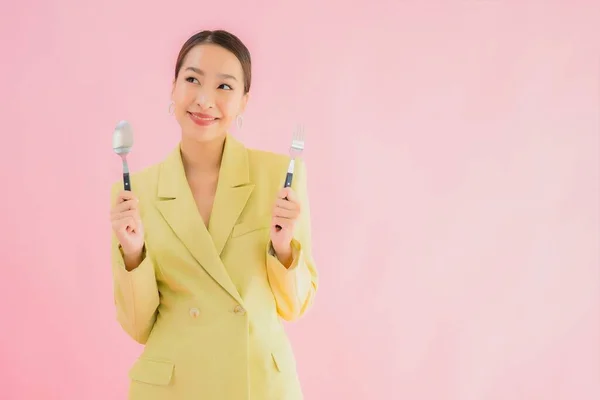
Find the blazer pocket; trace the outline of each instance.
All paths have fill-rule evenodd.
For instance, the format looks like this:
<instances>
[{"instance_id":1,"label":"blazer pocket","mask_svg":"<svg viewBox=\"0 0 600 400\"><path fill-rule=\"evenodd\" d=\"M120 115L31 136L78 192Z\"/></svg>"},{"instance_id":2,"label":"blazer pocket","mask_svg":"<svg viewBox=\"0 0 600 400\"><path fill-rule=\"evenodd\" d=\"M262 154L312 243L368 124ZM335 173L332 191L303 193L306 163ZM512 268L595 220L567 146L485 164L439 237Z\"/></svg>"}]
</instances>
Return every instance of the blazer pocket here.
<instances>
[{"instance_id":1,"label":"blazer pocket","mask_svg":"<svg viewBox=\"0 0 600 400\"><path fill-rule=\"evenodd\" d=\"M165 386L169 384L172 378L174 367L174 363L167 361L143 358L139 358L134 364L129 372L129 376L132 380L149 384Z\"/></svg>"},{"instance_id":2,"label":"blazer pocket","mask_svg":"<svg viewBox=\"0 0 600 400\"><path fill-rule=\"evenodd\" d=\"M231 237L233 238L241 236L254 231L271 228L270 227L271 218L268 216L262 216L258 217L254 217L235 225L233 228Z\"/></svg>"}]
</instances>

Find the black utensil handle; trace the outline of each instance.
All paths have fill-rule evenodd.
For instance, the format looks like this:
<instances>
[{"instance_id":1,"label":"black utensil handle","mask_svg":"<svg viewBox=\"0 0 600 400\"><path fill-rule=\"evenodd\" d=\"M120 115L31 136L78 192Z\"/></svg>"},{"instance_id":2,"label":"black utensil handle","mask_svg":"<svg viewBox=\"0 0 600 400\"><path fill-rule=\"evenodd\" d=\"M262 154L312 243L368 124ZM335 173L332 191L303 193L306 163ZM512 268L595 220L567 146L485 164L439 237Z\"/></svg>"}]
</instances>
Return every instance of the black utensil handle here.
<instances>
[{"instance_id":1,"label":"black utensil handle","mask_svg":"<svg viewBox=\"0 0 600 400\"><path fill-rule=\"evenodd\" d=\"M129 191L131 191L131 187L130 178L129 172L124 172L123 174L124 190Z\"/></svg>"},{"instance_id":2,"label":"black utensil handle","mask_svg":"<svg viewBox=\"0 0 600 400\"><path fill-rule=\"evenodd\" d=\"M293 178L293 173L291 172L287 172L284 186L285 188L290 187L291 187ZM281 226L277 225L276 224L276 228L278 231L282 229ZM286 197L285 199L287 199Z\"/></svg>"},{"instance_id":3,"label":"black utensil handle","mask_svg":"<svg viewBox=\"0 0 600 400\"><path fill-rule=\"evenodd\" d=\"M291 187L293 178L293 173L291 172L287 172L286 177L285 183L284 186L285 188L290 187Z\"/></svg>"}]
</instances>

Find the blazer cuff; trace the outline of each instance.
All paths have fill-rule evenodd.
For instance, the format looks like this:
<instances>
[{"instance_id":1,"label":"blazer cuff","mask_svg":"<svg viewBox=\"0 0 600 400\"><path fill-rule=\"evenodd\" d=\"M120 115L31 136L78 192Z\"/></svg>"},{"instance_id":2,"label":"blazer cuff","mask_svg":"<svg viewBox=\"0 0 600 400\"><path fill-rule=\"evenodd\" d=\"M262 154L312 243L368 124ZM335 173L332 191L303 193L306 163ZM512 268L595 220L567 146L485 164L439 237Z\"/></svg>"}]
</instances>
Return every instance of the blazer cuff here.
<instances>
[{"instance_id":1,"label":"blazer cuff","mask_svg":"<svg viewBox=\"0 0 600 400\"><path fill-rule=\"evenodd\" d=\"M156 280L154 266L144 247L143 258L140 264L135 269L128 271L124 262L124 257L121 246L119 244L119 252L121 256L116 259L116 276L118 281L122 283L130 283L133 285L140 285L145 287L150 286L156 286Z\"/></svg>"},{"instance_id":2,"label":"blazer cuff","mask_svg":"<svg viewBox=\"0 0 600 400\"><path fill-rule=\"evenodd\" d=\"M287 319L291 320L298 316L302 313L303 306L310 294L312 286L312 279L311 272L306 262L306 258L300 242L294 239L292 242L292 248L293 260L289 268L286 268L277 258L270 244L267 253L267 273L270 285L275 296L279 312Z\"/></svg>"},{"instance_id":3,"label":"blazer cuff","mask_svg":"<svg viewBox=\"0 0 600 400\"><path fill-rule=\"evenodd\" d=\"M273 247L271 241L269 244L267 254L267 263L273 268L277 270L292 271L296 269L303 261L303 255L301 243L295 239L292 239L291 243L292 251L292 262L287 269L279 260Z\"/></svg>"}]
</instances>

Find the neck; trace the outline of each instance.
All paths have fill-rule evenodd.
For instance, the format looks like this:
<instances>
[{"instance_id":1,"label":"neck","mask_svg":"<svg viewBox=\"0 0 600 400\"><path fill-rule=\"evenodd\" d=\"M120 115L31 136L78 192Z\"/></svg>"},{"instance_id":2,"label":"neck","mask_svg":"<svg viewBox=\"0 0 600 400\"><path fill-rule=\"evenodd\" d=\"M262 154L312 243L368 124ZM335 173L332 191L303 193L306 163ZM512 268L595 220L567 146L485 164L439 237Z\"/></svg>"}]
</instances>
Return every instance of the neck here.
<instances>
[{"instance_id":1,"label":"neck","mask_svg":"<svg viewBox=\"0 0 600 400\"><path fill-rule=\"evenodd\" d=\"M206 141L195 141L183 138L181 142L181 152L184 168L187 174L207 174L218 173L221 163L225 141L225 135Z\"/></svg>"}]
</instances>

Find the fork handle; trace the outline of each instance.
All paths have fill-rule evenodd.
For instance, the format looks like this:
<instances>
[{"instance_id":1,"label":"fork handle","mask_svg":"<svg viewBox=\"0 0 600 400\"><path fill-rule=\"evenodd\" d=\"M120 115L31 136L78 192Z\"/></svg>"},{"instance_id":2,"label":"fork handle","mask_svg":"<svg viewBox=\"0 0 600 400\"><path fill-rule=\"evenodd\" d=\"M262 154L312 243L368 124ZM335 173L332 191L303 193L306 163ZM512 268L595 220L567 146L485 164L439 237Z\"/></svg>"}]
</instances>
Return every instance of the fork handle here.
<instances>
[{"instance_id":1,"label":"fork handle","mask_svg":"<svg viewBox=\"0 0 600 400\"><path fill-rule=\"evenodd\" d=\"M291 187L293 178L294 160L292 159L289 166L284 185L284 189L285 188ZM282 229L280 225L276 225L276 227L278 231ZM284 199L287 200L287 197Z\"/></svg>"},{"instance_id":2,"label":"fork handle","mask_svg":"<svg viewBox=\"0 0 600 400\"><path fill-rule=\"evenodd\" d=\"M291 187L293 176L293 172L287 172L284 186L285 188L290 187ZM277 225L276 224L277 231L281 230L282 229L281 226ZM283 199L287 201L287 197Z\"/></svg>"},{"instance_id":3,"label":"fork handle","mask_svg":"<svg viewBox=\"0 0 600 400\"><path fill-rule=\"evenodd\" d=\"M284 186L284 188L291 187L293 176L293 175L295 168L295 159L291 158L289 163L285 181Z\"/></svg>"},{"instance_id":4,"label":"fork handle","mask_svg":"<svg viewBox=\"0 0 600 400\"><path fill-rule=\"evenodd\" d=\"M284 187L286 188L291 187L293 178L293 172L287 172Z\"/></svg>"}]
</instances>

